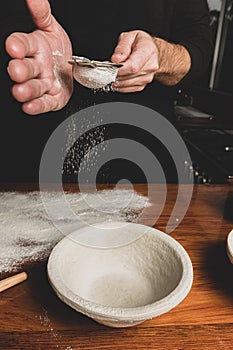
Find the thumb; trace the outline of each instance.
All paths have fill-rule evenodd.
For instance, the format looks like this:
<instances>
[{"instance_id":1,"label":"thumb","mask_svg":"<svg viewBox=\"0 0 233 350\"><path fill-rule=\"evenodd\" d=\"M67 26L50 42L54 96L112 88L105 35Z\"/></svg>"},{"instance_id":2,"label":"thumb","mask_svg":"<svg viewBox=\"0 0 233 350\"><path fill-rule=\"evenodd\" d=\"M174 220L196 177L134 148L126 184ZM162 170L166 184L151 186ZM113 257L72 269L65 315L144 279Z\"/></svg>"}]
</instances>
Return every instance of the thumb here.
<instances>
[{"instance_id":1,"label":"thumb","mask_svg":"<svg viewBox=\"0 0 233 350\"><path fill-rule=\"evenodd\" d=\"M117 63L125 62L130 55L133 49L133 45L137 34L136 31L130 31L132 32L127 32L121 33L121 35L119 37L118 43L111 58L111 61Z\"/></svg>"},{"instance_id":2,"label":"thumb","mask_svg":"<svg viewBox=\"0 0 233 350\"><path fill-rule=\"evenodd\" d=\"M39 29L43 30L47 30L51 27L52 21L51 8L48 0L39 0L41 1L35 0L26 0L26 3L33 20Z\"/></svg>"}]
</instances>

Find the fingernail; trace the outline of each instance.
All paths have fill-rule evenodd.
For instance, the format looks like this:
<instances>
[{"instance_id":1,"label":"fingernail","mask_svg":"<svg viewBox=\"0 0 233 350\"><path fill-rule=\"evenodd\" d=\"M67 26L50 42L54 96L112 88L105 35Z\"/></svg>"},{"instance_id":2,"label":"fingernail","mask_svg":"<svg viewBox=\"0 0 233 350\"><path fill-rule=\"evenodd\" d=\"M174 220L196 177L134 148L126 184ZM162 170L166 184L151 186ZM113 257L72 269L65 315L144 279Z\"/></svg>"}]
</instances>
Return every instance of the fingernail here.
<instances>
[{"instance_id":1,"label":"fingernail","mask_svg":"<svg viewBox=\"0 0 233 350\"><path fill-rule=\"evenodd\" d=\"M127 57L127 56L126 54L122 52L123 53L116 52L118 53L115 53L113 54L114 62L119 63L123 62Z\"/></svg>"}]
</instances>

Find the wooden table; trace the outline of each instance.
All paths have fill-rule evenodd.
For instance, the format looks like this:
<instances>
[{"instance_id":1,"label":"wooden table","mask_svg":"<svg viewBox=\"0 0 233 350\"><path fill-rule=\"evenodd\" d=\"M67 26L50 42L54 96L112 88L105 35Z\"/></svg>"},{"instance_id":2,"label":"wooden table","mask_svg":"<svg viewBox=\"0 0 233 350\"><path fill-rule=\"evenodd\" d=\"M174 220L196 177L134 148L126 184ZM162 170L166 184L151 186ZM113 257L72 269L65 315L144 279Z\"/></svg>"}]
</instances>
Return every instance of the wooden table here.
<instances>
[{"instance_id":1,"label":"wooden table","mask_svg":"<svg viewBox=\"0 0 233 350\"><path fill-rule=\"evenodd\" d=\"M229 185L195 185L192 201L185 217L179 226L171 234L187 251L192 261L194 270L194 282L190 292L183 302L168 313L131 328L118 329L105 327L78 313L60 301L49 285L46 274L46 261L36 263L23 267L28 273L28 280L17 286L2 292L0 296L0 349L24 349L43 350L60 349L65 350L88 349L131 349L188 350L233 349L233 268L226 254L226 238L233 225L233 187ZM176 196L177 186L169 185L168 197L166 206L156 225L158 229L164 230L173 204ZM146 185L136 185L136 191L146 194ZM150 213L153 215L153 205Z\"/></svg>"}]
</instances>

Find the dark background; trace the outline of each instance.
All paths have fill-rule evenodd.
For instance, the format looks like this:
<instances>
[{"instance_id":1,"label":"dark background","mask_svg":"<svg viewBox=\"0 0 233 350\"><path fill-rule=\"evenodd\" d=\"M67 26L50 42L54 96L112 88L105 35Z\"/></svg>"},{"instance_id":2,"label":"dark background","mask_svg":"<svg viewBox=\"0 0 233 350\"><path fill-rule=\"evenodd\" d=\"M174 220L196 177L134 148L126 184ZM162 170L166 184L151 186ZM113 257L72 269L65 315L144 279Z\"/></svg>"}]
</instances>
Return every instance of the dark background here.
<instances>
[{"instance_id":1,"label":"dark background","mask_svg":"<svg viewBox=\"0 0 233 350\"><path fill-rule=\"evenodd\" d=\"M102 92L95 94L87 89L75 84L75 91L68 105L61 111L34 116L25 115L21 109L21 105L12 98L10 91L12 83L9 78L6 71L9 58L5 51L3 43L8 35L14 31L23 31L30 32L34 27L24 1L18 1L8 0L6 8L0 15L0 30L1 40L0 51L1 63L0 67L1 87L1 98L0 111L1 119L0 136L1 164L0 181L7 182L21 181L28 182L38 182L40 158L48 138L60 123L74 112L93 104L114 101L128 101L152 107L150 97L147 101L140 100L140 96L133 94L126 96L122 94L107 94ZM212 138L209 143L200 138L205 130L205 140L208 140L208 131L214 129L225 130L233 130L233 88L232 79L233 43L233 29L232 20L227 19L228 26L226 44L224 48L223 58L218 67L219 75L218 83L214 89L210 89L209 84L212 66L203 78L197 83L184 88L175 87L173 93L174 104L180 106L191 106L205 113L213 115L213 120L195 118L181 118L179 115L169 119L174 122L188 146L195 166L198 162L198 169L212 161L207 158L202 159L202 154L208 152L208 147L213 148L216 138ZM150 135L140 134L135 129L119 126L109 127L105 131L105 138L123 137L135 139L153 151L159 159L164 169L168 182L176 182L177 178L173 162L170 156L164 147ZM146 182L142 171L133 164L122 160L115 160L111 164L107 164L99 174L98 182L110 183L115 182L122 178L127 178L134 182ZM60 7L52 1L51 5L55 15L65 27L68 33L74 33L78 27L83 28L84 21L81 10L66 11L67 6L72 6L70 1L66 1L66 9L61 1ZM217 168L209 166L208 172L206 168L201 172L207 174L207 181L225 182L231 172L231 168L216 178ZM95 46L95 59L104 59L110 56L112 47L99 48ZM210 23L215 40L218 28L219 12L213 11L210 18L215 19ZM195 129L192 144L201 151L194 152L187 137L187 131ZM213 150L212 155L213 161L221 161L225 155ZM76 177L72 175L71 168L63 177L64 181L76 181ZM101 27L98 14L90 11L90 21L96 21L97 25ZM112 35L117 38L117 33L111 33L105 25L102 29L104 35ZM111 4L113 16L109 20L109 26L117 18L113 4ZM171 111L168 106L168 110L158 111L165 115L172 115ZM74 28L69 18L72 11L76 26ZM85 146L81 140L78 147L83 147L81 154L85 154ZM228 165L233 163L231 153L227 160ZM77 43L73 41L74 53ZM88 9L91 4L83 4ZM79 36L85 40L84 34ZM157 99L163 99L161 94ZM107 0L105 6L109 6ZM80 40L78 44L82 48ZM133 5L128 1L129 6ZM59 19L63 18L64 23ZM163 92L166 94L166 87ZM84 50L83 55L87 54Z\"/></svg>"}]
</instances>

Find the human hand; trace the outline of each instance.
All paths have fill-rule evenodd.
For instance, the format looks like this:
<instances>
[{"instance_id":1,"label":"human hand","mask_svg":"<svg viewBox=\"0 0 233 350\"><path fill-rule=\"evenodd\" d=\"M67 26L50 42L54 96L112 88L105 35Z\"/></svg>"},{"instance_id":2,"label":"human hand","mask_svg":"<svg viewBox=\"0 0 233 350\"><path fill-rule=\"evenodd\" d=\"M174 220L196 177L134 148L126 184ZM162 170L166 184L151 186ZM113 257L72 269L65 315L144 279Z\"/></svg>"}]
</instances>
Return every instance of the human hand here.
<instances>
[{"instance_id":1,"label":"human hand","mask_svg":"<svg viewBox=\"0 0 233 350\"><path fill-rule=\"evenodd\" d=\"M117 81L112 84L113 90L125 93L142 91L154 78L154 73L159 69L158 58L158 49L152 37L148 33L138 30L127 32L121 34L117 45L111 58L111 61L117 63L124 63L123 67L119 69Z\"/></svg>"},{"instance_id":2,"label":"human hand","mask_svg":"<svg viewBox=\"0 0 233 350\"><path fill-rule=\"evenodd\" d=\"M33 115L61 109L68 103L73 91L73 86L72 67L68 62L72 55L72 49L70 40L64 30L52 15L48 0L26 0L27 5L33 19L38 29L29 34L16 32L10 35L6 40L6 51L13 58L9 61L8 68L8 72L10 77L15 83L12 88L12 95L17 101L22 102L22 108L25 113Z\"/></svg>"}]
</instances>

